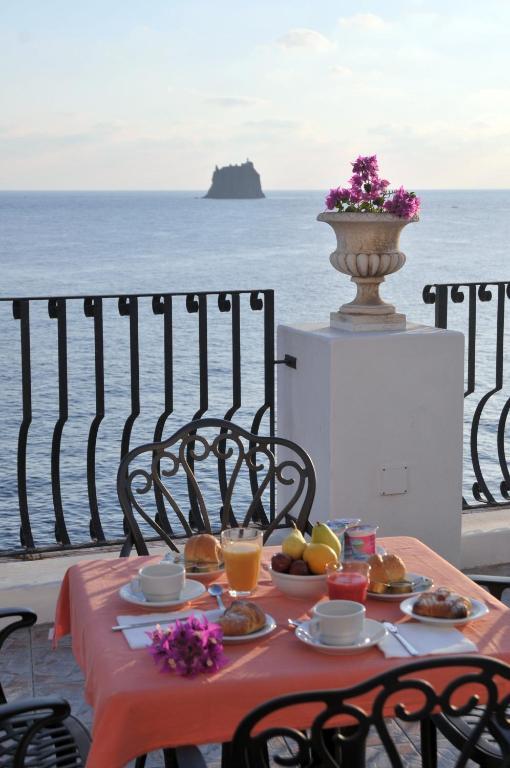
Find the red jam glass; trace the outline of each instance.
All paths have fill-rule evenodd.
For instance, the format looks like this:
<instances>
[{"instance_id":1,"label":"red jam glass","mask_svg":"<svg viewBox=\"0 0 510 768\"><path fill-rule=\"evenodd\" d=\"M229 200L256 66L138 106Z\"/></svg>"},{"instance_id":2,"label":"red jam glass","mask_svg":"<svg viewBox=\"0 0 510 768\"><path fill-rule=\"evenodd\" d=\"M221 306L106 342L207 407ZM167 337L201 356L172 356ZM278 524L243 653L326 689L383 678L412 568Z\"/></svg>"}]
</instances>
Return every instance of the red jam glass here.
<instances>
[{"instance_id":1,"label":"red jam glass","mask_svg":"<svg viewBox=\"0 0 510 768\"><path fill-rule=\"evenodd\" d=\"M327 585L329 598L333 600L348 600L361 603L366 602L369 579L370 566L367 562L359 561L347 561L342 564L329 564L327 570Z\"/></svg>"}]
</instances>

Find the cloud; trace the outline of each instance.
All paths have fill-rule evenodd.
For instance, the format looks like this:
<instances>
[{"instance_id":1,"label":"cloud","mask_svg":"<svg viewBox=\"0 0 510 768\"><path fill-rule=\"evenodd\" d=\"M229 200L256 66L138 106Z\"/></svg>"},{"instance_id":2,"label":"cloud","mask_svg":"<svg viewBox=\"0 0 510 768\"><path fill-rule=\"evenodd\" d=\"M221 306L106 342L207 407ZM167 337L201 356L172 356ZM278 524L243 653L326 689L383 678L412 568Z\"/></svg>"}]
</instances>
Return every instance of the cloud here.
<instances>
[{"instance_id":1,"label":"cloud","mask_svg":"<svg viewBox=\"0 0 510 768\"><path fill-rule=\"evenodd\" d=\"M345 78L352 77L353 71L348 67L340 65L336 65L330 68L331 73L338 77Z\"/></svg>"},{"instance_id":2,"label":"cloud","mask_svg":"<svg viewBox=\"0 0 510 768\"><path fill-rule=\"evenodd\" d=\"M352 16L339 18L338 22L341 27L348 28L353 28L361 30L382 30L388 27L390 25L380 17L371 13L360 13Z\"/></svg>"},{"instance_id":3,"label":"cloud","mask_svg":"<svg viewBox=\"0 0 510 768\"><path fill-rule=\"evenodd\" d=\"M120 132L119 126L113 123L99 123L81 131L61 133L41 132L27 132L22 129L10 129L6 127L0 127L0 149L23 152L42 153L75 148L75 146L100 144L117 136Z\"/></svg>"},{"instance_id":4,"label":"cloud","mask_svg":"<svg viewBox=\"0 0 510 768\"><path fill-rule=\"evenodd\" d=\"M293 120L279 119L266 119L255 121L246 121L240 126L239 135L249 137L251 141L276 141L287 140L289 136L297 134L301 127L301 123Z\"/></svg>"},{"instance_id":5,"label":"cloud","mask_svg":"<svg viewBox=\"0 0 510 768\"><path fill-rule=\"evenodd\" d=\"M291 30L281 37L277 41L280 46L287 49L305 49L318 52L323 52L329 50L333 47L333 43L325 36L319 32L315 30L307 28L296 28Z\"/></svg>"},{"instance_id":6,"label":"cloud","mask_svg":"<svg viewBox=\"0 0 510 768\"><path fill-rule=\"evenodd\" d=\"M225 108L238 108L258 106L264 102L260 99L245 97L229 97L225 96L223 97L219 96L217 97L208 97L205 101L214 105Z\"/></svg>"}]
</instances>

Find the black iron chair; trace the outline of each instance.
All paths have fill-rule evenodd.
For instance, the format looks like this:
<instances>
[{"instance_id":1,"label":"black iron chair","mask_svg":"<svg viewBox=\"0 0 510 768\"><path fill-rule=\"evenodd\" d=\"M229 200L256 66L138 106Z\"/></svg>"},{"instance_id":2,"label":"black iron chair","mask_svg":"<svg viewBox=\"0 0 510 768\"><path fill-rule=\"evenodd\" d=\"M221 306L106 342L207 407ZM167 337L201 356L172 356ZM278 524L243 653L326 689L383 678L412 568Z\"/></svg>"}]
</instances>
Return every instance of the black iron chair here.
<instances>
[{"instance_id":1,"label":"black iron chair","mask_svg":"<svg viewBox=\"0 0 510 768\"><path fill-rule=\"evenodd\" d=\"M264 529L264 542L278 528L294 523L303 532L312 530L308 520L316 488L315 472L311 459L301 447L281 437L263 437L253 434L230 422L221 419L205 418L188 423L163 442L146 444L132 450L121 460L117 480L118 496L124 513L127 537L120 555L127 556L134 545L139 556L148 554L147 545L136 518L136 512L172 550L178 551L173 538L190 536L198 531L216 533L230 526L254 524ZM288 489L288 500L272 521L264 508L263 499L274 494L274 487L277 483ZM213 527L203 488L213 484L219 489L218 524ZM237 514L233 496L243 469L246 477L245 490L250 496L249 501L240 500L236 507L242 512ZM213 471L203 472L203 482L197 477L208 459L213 463ZM185 482L176 482L179 473ZM274 452L276 446L279 452L278 458Z\"/></svg>"},{"instance_id":2,"label":"black iron chair","mask_svg":"<svg viewBox=\"0 0 510 768\"><path fill-rule=\"evenodd\" d=\"M460 716L443 713L435 717L435 723L443 735L458 749L462 748L478 721L486 715L485 707L476 705L470 713ZM499 739L504 739L510 742L510 734L507 729L501 729L496 719L490 718L490 727L486 727L480 736L478 743L473 749L471 759L484 768L498 768L501 764L501 750L499 746ZM469 574L470 579L485 587L492 594L500 600L504 591L510 588L510 577L473 574ZM510 701L509 703L508 716L510 718ZM499 738L495 738L494 733L498 733Z\"/></svg>"},{"instance_id":3,"label":"black iron chair","mask_svg":"<svg viewBox=\"0 0 510 768\"><path fill-rule=\"evenodd\" d=\"M477 745L485 730L489 729L500 750L498 768L507 768L510 764L510 717L505 713L509 703L510 667L493 659L479 656L453 656L418 661L393 669L351 688L291 694L274 699L256 708L242 719L233 737L230 764L232 768L264 768L271 765L284 765L302 768L354 768L364 765L367 738L375 729L390 765L403 768L393 729L389 728L386 718L391 717L402 723L404 728L409 729L411 723L419 723L419 744L423 767L436 768L438 754L435 715L438 711L453 716L466 715L478 705L480 693L488 700L483 712L462 744L455 766L461 768L473 757ZM306 730L262 723L266 718L276 712L280 723L286 714L302 704L313 705L315 714L310 730ZM437 690L423 679L423 673L457 669L460 675ZM334 718L345 715L350 723L346 729L334 730L331 726ZM373 706L365 710L359 705L359 698L373 693ZM507 692L498 693L498 683L504 683ZM420 703L413 706L410 696L416 698L417 693Z\"/></svg>"},{"instance_id":4,"label":"black iron chair","mask_svg":"<svg viewBox=\"0 0 510 768\"><path fill-rule=\"evenodd\" d=\"M79 768L85 766L90 744L90 737L88 732L79 720L71 716L69 703L60 697L53 697L25 699L7 703L4 691L0 683L0 767L5 768ZM19 620L12 622L0 630L0 650L7 638L18 629L33 626L38 618L30 609L0 609L0 619L19 617Z\"/></svg>"}]
</instances>

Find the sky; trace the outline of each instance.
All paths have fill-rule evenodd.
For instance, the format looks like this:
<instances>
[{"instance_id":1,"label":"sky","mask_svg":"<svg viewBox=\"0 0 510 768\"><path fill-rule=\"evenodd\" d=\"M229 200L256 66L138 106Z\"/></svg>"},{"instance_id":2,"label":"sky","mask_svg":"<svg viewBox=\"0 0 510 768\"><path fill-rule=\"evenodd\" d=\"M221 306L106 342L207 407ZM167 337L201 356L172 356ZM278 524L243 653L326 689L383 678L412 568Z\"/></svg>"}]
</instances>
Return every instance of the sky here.
<instances>
[{"instance_id":1,"label":"sky","mask_svg":"<svg viewBox=\"0 0 510 768\"><path fill-rule=\"evenodd\" d=\"M383 177L412 189L465 188L510 188L510 2L506 0L400 0L343 2L292 0L92 0L0 0L0 189L177 189L202 190L208 188L214 166L253 160L265 189L325 189L347 183L351 162L360 154L377 154Z\"/></svg>"}]
</instances>

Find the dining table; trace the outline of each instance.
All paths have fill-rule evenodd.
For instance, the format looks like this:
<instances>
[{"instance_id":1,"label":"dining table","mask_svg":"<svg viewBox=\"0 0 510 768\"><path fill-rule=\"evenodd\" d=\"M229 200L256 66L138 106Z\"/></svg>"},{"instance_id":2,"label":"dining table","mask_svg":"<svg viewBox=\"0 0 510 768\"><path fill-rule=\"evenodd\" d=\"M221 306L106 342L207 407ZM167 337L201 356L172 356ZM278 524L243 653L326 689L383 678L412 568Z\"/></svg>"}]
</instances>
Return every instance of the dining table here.
<instances>
[{"instance_id":1,"label":"dining table","mask_svg":"<svg viewBox=\"0 0 510 768\"><path fill-rule=\"evenodd\" d=\"M317 600L290 598L274 586L267 568L262 567L256 592L249 598L275 619L276 628L269 634L244 643L224 645L227 664L215 673L186 677L161 672L147 648L131 649L122 633L111 631L120 614L147 614L146 608L125 604L119 592L146 563L161 560L160 556L88 560L69 567L64 577L57 602L54 631L54 647L66 635L71 635L73 653L84 674L86 699L93 708L92 743L86 768L120 768L137 756L165 747L230 742L239 720L256 706L274 697L292 692L349 687L402 664L403 658L387 658L376 645L357 655L326 655L298 640L287 621L306 619ZM459 628L475 645L478 653L510 663L510 610L442 557L416 538L402 536L377 539L386 551L400 555L409 571L430 577L436 587L443 586L461 594L483 601L489 609L486 615ZM387 620L397 624L410 621L400 610L400 602L369 598L366 604L366 617L380 621ZM198 612L216 608L215 599L206 592L191 604ZM280 547L265 546L263 550L263 564L268 563ZM435 684L447 682L444 670L431 672L430 682ZM299 708L299 722L285 722L289 726L305 727L306 708ZM223 573L218 582L227 588ZM369 707L369 700L359 703Z\"/></svg>"}]
</instances>

